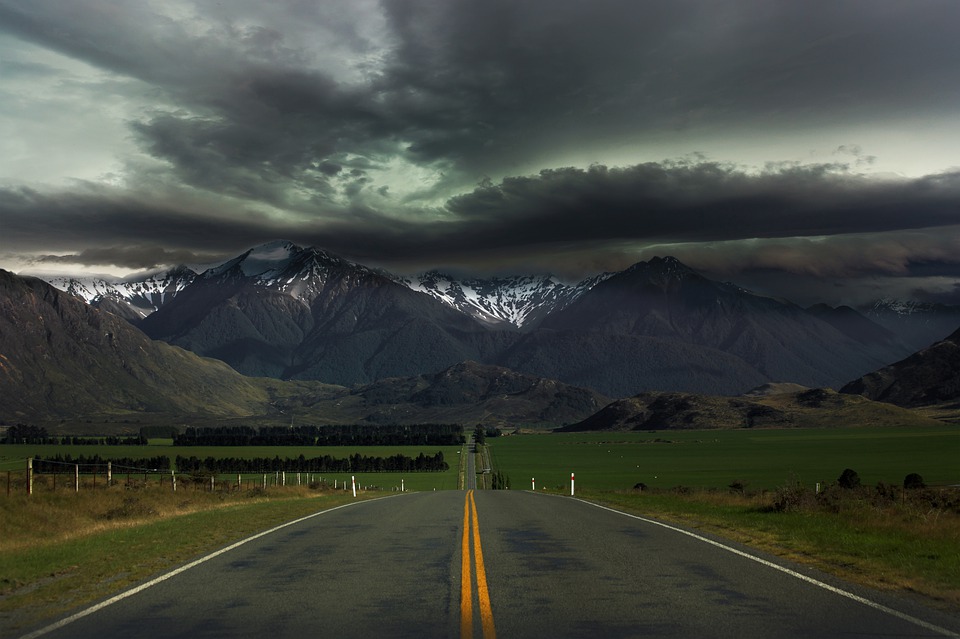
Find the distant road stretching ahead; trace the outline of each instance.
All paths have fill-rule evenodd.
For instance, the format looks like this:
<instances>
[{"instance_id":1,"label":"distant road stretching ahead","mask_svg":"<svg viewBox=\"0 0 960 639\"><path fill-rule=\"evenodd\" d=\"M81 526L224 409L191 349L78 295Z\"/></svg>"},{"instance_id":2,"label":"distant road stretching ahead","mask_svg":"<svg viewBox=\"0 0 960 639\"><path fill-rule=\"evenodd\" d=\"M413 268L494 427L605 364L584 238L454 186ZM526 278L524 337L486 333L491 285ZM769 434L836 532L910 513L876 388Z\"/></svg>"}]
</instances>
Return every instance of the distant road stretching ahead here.
<instances>
[{"instance_id":1,"label":"distant road stretching ahead","mask_svg":"<svg viewBox=\"0 0 960 639\"><path fill-rule=\"evenodd\" d=\"M492 638L727 637L739 639L758 637L960 637L960 617L927 611L908 603L838 584L845 591L867 598L858 601L705 540L664 526L573 499L513 491L443 491L390 497L331 510L258 537L63 626L33 634L51 638L77 638L324 637L475 637Z\"/></svg>"}]
</instances>

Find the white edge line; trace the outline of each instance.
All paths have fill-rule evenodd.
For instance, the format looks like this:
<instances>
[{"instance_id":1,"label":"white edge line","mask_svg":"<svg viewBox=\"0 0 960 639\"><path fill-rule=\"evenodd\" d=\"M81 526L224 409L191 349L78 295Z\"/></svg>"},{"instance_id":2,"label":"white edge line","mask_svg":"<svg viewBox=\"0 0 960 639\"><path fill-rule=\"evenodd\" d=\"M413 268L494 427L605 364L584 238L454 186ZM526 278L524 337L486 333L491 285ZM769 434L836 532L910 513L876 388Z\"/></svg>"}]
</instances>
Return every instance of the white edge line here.
<instances>
[{"instance_id":1,"label":"white edge line","mask_svg":"<svg viewBox=\"0 0 960 639\"><path fill-rule=\"evenodd\" d=\"M577 498L573 499L592 506L674 531L688 536L776 570L867 606L883 612L928 630L956 639L960 639L960 635L952 631L938 626L888 607L845 590L836 587L785 567L686 530L658 521L635 515Z\"/></svg>"},{"instance_id":2,"label":"white edge line","mask_svg":"<svg viewBox=\"0 0 960 639\"><path fill-rule=\"evenodd\" d=\"M237 548L245 544L285 528L333 511L352 506L397 496L391 495L383 497L345 504L314 513L279 525L241 540L195 560L128 590L122 592L99 603L21 637L19 639L34 639L64 627L71 623L156 585L190 569Z\"/></svg>"}]
</instances>

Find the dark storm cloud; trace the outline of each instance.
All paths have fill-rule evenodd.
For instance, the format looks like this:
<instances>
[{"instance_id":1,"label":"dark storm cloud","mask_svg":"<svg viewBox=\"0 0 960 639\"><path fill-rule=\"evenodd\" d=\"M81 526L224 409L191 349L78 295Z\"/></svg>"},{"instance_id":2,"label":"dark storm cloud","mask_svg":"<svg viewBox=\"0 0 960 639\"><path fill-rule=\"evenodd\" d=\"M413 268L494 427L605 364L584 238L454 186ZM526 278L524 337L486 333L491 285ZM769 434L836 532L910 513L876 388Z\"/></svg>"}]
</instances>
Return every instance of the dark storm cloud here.
<instances>
[{"instance_id":1,"label":"dark storm cloud","mask_svg":"<svg viewBox=\"0 0 960 639\"><path fill-rule=\"evenodd\" d=\"M234 218L213 216L194 209L160 205L146 199L116 196L107 189L91 188L82 191L41 192L33 189L21 188L0 188L0 218L3 222L4 240L8 246L24 252L37 251L37 237L45 238L42 246L48 249L69 251L77 246L108 247L118 245L141 245L146 242L193 249L216 249L259 242L262 237L272 237L275 229L267 217L247 212Z\"/></svg>"},{"instance_id":2,"label":"dark storm cloud","mask_svg":"<svg viewBox=\"0 0 960 639\"><path fill-rule=\"evenodd\" d=\"M588 169L570 168L543 171L538 176L509 178L498 184L488 184L451 200L448 207L460 217L471 238L493 235L510 239L520 245L538 240L582 238L598 240L627 239L666 242L689 242L863 233L960 224L960 172L928 178L891 181L864 178L832 165L780 167L756 175L717 163L647 163L625 168L595 166Z\"/></svg>"},{"instance_id":3,"label":"dark storm cloud","mask_svg":"<svg viewBox=\"0 0 960 639\"><path fill-rule=\"evenodd\" d=\"M397 152L410 162L443 167L449 179L474 180L477 172L504 175L580 144L603 144L627 135L642 138L677 129L716 130L757 125L817 126L909 114L913 117L953 108L960 93L960 69L945 52L953 50L960 3L844 2L775 3L751 0L723 4L683 1L655 4L617 0L528 2L497 0L440 2L385 1L385 58L361 80L346 81L310 63L293 30L299 21L337 18L300 2L270 14L277 27L239 27L211 5L197 9L211 23L202 35L189 31L188 24L150 13L148 4L113 7L98 3L0 2L0 23L12 33L148 84L181 109L142 117L132 125L144 151L170 163L171 174L193 186L285 206L294 205L283 190L308 190L322 203L338 188L325 168L348 153L380 161ZM363 55L375 46L347 28L341 44L349 54ZM239 16L255 10L240 3ZM340 27L353 24L341 16Z\"/></svg>"},{"instance_id":4,"label":"dark storm cloud","mask_svg":"<svg viewBox=\"0 0 960 639\"><path fill-rule=\"evenodd\" d=\"M830 165L773 164L759 171L707 160L642 163L638 158L671 157L670 144L681 135L692 144L716 138L758 148L780 135L798 139L820 128L909 131L889 124L955 116L960 100L960 67L954 59L960 4L952 0L770 2L766 0L642 2L623 0L484 0L349 2L116 3L97 0L0 0L0 33L85 63L104 74L88 81L114 100L131 99L122 124L133 146L116 152L123 167L116 186L23 187L6 180L0 188L0 242L4 249L46 255L45 261L138 267L191 255L232 254L272 238L287 238L365 262L492 265L519 260L583 270L622 268L638 257L667 250L722 274L776 269L816 277L884 272L906 273L922 260L952 264L954 230L960 223L960 176L950 172L921 179L876 179L855 174L879 163L868 143L846 133L825 147ZM0 59L6 77L58 79L58 62ZM91 111L103 96L90 94Z\"/></svg>"},{"instance_id":5,"label":"dark storm cloud","mask_svg":"<svg viewBox=\"0 0 960 639\"><path fill-rule=\"evenodd\" d=\"M268 238L282 237L325 247L355 259L372 259L388 263L430 259L441 261L495 259L507 253L548 254L553 251L586 252L626 244L703 244L692 260L716 266L722 259L737 259L745 269L749 264L798 271L805 262L807 272L898 270L915 255L925 259L949 257L955 246L945 249L936 233L910 231L960 225L960 172L919 179L880 180L865 178L836 166L785 166L754 174L723 164L667 162L621 168L557 169L478 186L473 192L452 198L434 223L421 222L430 213L422 210L415 216L394 216L373 208L353 206L334 218L290 220L246 212L242 215L213 216L191 208L165 208L141 199L112 197L109 190L91 187L81 198L70 192L47 194L28 189L0 189L0 215L9 231L7 240L26 248L32 237L52 227L59 229L64 247L75 241L107 247L149 241L190 250L239 250ZM727 243L760 238L771 241L749 251ZM893 231L896 242L881 240Z\"/></svg>"}]
</instances>

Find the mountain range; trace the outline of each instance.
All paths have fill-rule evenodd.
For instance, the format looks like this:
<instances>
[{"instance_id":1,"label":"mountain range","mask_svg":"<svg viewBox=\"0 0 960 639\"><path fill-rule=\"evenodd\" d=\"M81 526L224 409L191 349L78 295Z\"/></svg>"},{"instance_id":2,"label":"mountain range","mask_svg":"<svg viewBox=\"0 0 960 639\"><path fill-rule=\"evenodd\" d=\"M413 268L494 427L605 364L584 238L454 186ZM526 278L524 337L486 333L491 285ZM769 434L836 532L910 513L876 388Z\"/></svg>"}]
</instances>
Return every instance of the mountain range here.
<instances>
[{"instance_id":1,"label":"mountain range","mask_svg":"<svg viewBox=\"0 0 960 639\"><path fill-rule=\"evenodd\" d=\"M437 372L464 361L473 361L591 389L606 396L625 397L652 390L734 395L767 382L789 381L813 387L838 386L908 355L912 350L901 329L891 330L853 309L820 306L805 309L784 300L756 294L732 284L712 281L671 257L655 258L618 273L604 273L570 285L548 276L459 280L434 271L415 277L400 277L348 261L317 248L305 248L281 241L258 246L221 265L196 273L184 268L133 284L94 287L66 281L54 282L104 308L125 304L140 310L125 314L149 336L225 362L243 374L344 385L367 384L389 377L407 377Z\"/></svg>"},{"instance_id":2,"label":"mountain range","mask_svg":"<svg viewBox=\"0 0 960 639\"><path fill-rule=\"evenodd\" d=\"M549 427L583 419L611 401L594 391L467 361L437 373L403 378L390 378L352 388L328 384L245 377L224 363L150 338L129 322L32 277L22 277L0 270L0 423L23 420L70 421L98 419L97 432L102 432L102 422L122 424L170 420L195 424L232 422L262 425L348 423L407 423L428 422Z\"/></svg>"},{"instance_id":3,"label":"mountain range","mask_svg":"<svg viewBox=\"0 0 960 639\"><path fill-rule=\"evenodd\" d=\"M892 333L852 309L823 307L807 309L708 280L672 258L659 258L604 277L524 330L492 327L427 294L416 292L385 273L353 264L322 251L282 243L263 246L191 278L187 286L168 285L169 297L141 296L160 305L143 320L126 321L98 304L89 304L38 279L0 271L0 419L75 419L93 415L115 420L128 416L270 424L301 423L406 423L427 421L541 427L571 424L574 429L670 428L810 425L838 419L846 423L911 423L921 417L899 408L956 402L960 397L960 331L896 363L876 369L843 386L841 395L828 389L765 382L746 395L648 388L660 374L701 384L740 376L745 384L770 365L813 369L829 347L859 350L859 356L904 348ZM148 337L136 324L173 329L187 342L212 338L259 363L276 356L269 338L287 337L289 361L297 363L303 343L315 345L321 357L338 349L346 358L357 344L384 367L423 367L420 349L455 358L470 349L506 361L599 379L610 373L639 381L640 391L618 395L533 373L467 359L408 375L382 375L371 381L343 384L244 376L224 363ZM800 341L807 353L789 348L789 340Z\"/></svg>"}]
</instances>

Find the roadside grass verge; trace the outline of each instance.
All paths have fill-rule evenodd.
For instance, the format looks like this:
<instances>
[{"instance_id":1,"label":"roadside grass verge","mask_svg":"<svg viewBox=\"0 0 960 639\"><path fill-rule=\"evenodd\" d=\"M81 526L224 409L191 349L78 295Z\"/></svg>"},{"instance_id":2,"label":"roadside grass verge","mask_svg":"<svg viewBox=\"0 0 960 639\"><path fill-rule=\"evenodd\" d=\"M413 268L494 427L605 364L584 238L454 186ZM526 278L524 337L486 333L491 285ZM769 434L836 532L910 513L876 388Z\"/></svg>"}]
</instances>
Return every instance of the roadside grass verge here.
<instances>
[{"instance_id":1,"label":"roadside grass verge","mask_svg":"<svg viewBox=\"0 0 960 639\"><path fill-rule=\"evenodd\" d=\"M69 493L56 493L0 499L0 632L0 636L10 636L111 595L195 557L287 521L357 500L348 493L315 491L304 487L230 493L176 492L154 489L135 491L116 489ZM375 497L385 493L365 493L356 499Z\"/></svg>"},{"instance_id":2,"label":"roadside grass verge","mask_svg":"<svg viewBox=\"0 0 960 639\"><path fill-rule=\"evenodd\" d=\"M935 490L915 494L877 497L867 488L838 496L839 488L832 488L819 497L813 496L805 504L784 510L777 510L778 493L737 494L715 490L654 491L577 491L578 497L630 512L713 534L875 589L920 596L933 606L955 611L960 605L960 492L949 488L945 504L943 491Z\"/></svg>"}]
</instances>

